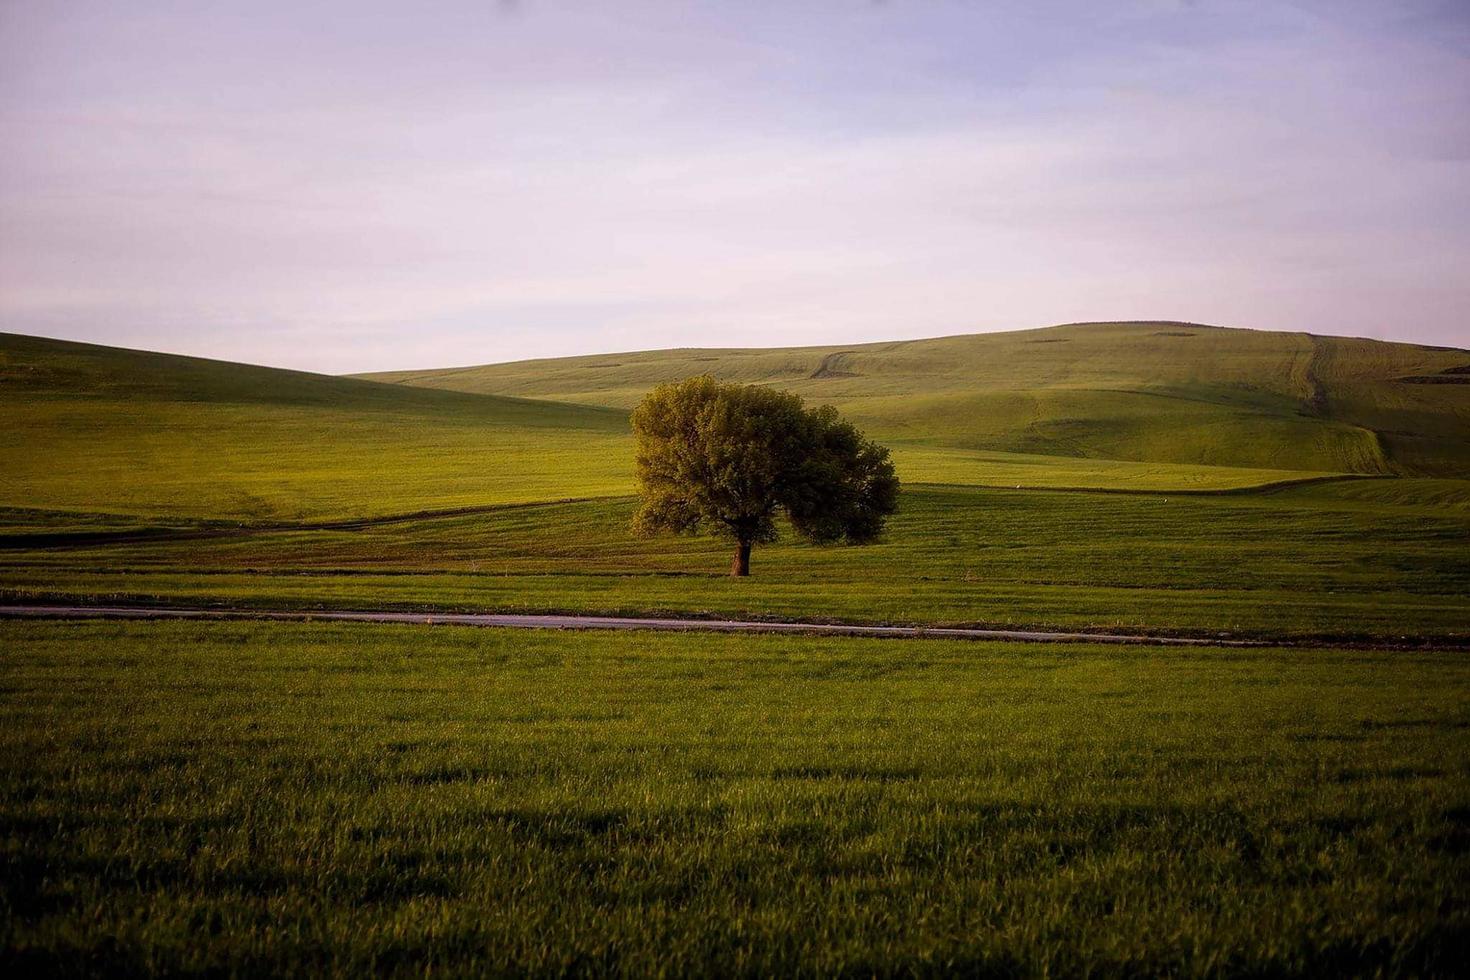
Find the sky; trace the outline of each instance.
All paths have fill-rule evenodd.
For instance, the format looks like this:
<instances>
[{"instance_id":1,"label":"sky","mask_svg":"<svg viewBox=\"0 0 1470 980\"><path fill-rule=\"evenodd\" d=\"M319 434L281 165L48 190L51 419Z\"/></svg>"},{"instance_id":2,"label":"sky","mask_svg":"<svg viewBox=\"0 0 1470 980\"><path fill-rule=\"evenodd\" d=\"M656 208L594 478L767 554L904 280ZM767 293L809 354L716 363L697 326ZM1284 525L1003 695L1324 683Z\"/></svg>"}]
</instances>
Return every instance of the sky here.
<instances>
[{"instance_id":1,"label":"sky","mask_svg":"<svg viewBox=\"0 0 1470 980\"><path fill-rule=\"evenodd\" d=\"M1169 319L1470 347L1470 0L1111 0L689 0L523 0L507 2L0 0L0 330L331 372L444 366L585 353L683 346L783 346L924 337L1090 320Z\"/></svg>"}]
</instances>

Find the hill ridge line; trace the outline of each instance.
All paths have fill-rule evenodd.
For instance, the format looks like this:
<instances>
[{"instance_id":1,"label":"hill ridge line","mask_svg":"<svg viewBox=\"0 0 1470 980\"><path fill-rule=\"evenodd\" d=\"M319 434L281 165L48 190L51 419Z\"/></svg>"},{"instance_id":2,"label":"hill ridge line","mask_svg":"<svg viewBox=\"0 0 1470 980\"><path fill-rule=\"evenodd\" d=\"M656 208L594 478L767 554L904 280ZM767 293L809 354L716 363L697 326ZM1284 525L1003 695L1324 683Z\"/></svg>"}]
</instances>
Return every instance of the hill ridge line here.
<instances>
[{"instance_id":1,"label":"hill ridge line","mask_svg":"<svg viewBox=\"0 0 1470 980\"><path fill-rule=\"evenodd\" d=\"M1003 337L1063 329L1093 327L1170 327L1270 335L1298 334L1314 339L1363 341L1392 346L1403 346L1443 352L1459 352L1470 355L1470 349L1342 334L1324 334L1190 321L1145 319L1128 320L1071 321L1037 326L988 331L971 331L910 338L896 338L849 343L755 346L748 347L684 346L613 350L445 365L440 367L391 368L363 372L351 372L337 376L371 380L380 375L446 375L486 368L500 368L570 361L602 357L747 352L763 353L832 351L850 353L866 349L983 337ZM385 383L404 384L403 380Z\"/></svg>"}]
</instances>

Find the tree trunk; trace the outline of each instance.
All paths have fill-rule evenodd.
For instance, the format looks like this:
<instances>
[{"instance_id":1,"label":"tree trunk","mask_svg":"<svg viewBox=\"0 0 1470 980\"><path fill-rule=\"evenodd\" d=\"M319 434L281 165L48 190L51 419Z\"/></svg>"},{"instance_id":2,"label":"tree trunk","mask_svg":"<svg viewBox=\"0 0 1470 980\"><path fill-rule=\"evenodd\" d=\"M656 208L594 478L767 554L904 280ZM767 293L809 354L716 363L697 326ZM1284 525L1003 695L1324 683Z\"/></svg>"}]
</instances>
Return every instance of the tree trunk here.
<instances>
[{"instance_id":1,"label":"tree trunk","mask_svg":"<svg viewBox=\"0 0 1470 980\"><path fill-rule=\"evenodd\" d=\"M738 543L737 550L731 565L730 576L741 577L749 576L749 571L751 544L743 541Z\"/></svg>"}]
</instances>

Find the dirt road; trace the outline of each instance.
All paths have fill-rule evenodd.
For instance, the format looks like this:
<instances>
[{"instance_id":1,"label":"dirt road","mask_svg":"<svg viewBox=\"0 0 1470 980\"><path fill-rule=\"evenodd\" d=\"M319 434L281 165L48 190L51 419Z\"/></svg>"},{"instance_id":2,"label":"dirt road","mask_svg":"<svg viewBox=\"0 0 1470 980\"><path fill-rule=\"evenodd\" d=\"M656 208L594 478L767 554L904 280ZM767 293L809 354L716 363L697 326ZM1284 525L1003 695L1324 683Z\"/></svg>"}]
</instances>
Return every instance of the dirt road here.
<instances>
[{"instance_id":1,"label":"dirt road","mask_svg":"<svg viewBox=\"0 0 1470 980\"><path fill-rule=\"evenodd\" d=\"M68 605L0 605L0 617L50 619L335 621L565 630L633 630L858 636L905 639L934 638L1038 642L1083 642L1128 644L1226 646L1235 647L1261 645L1252 641L1226 639L993 629L842 625L813 623L562 615L537 615L369 611L321 611L131 607Z\"/></svg>"}]
</instances>

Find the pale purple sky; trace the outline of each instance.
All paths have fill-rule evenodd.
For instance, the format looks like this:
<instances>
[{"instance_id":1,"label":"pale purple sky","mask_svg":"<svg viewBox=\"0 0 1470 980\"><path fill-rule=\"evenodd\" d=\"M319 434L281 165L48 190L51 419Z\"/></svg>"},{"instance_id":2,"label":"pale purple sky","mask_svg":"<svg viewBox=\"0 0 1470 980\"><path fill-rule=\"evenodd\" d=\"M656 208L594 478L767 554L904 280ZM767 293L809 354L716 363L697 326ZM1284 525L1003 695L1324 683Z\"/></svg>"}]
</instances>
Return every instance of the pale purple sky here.
<instances>
[{"instance_id":1,"label":"pale purple sky","mask_svg":"<svg viewBox=\"0 0 1470 980\"><path fill-rule=\"evenodd\" d=\"M445 365L650 347L837 343L1027 327L1071 320L1161 318L1470 346L1470 1L1323 2L867 0L535 0L445 3L0 0L0 329L334 372Z\"/></svg>"}]
</instances>

